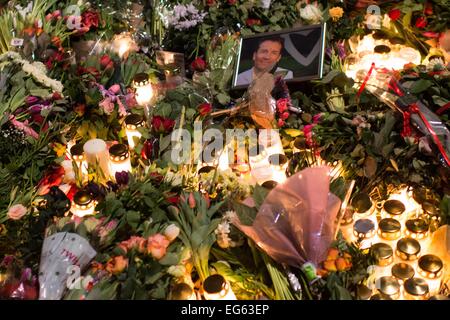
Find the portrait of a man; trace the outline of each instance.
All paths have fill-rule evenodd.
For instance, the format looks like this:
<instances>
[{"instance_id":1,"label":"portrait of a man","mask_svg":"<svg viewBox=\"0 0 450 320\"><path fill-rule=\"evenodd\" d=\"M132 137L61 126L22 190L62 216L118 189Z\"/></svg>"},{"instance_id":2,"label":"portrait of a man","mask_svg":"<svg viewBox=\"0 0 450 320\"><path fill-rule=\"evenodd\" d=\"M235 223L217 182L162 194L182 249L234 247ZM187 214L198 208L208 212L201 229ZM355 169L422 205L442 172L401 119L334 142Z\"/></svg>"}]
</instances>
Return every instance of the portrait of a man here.
<instances>
[{"instance_id":1,"label":"portrait of a man","mask_svg":"<svg viewBox=\"0 0 450 320\"><path fill-rule=\"evenodd\" d=\"M304 26L297 28L247 36L241 39L238 60L234 73L233 83L233 87L238 88L244 88L248 86L255 80L262 77L265 73L270 73L277 77L281 76L286 82L302 81L316 79L322 77L324 56L325 36L325 24Z\"/></svg>"},{"instance_id":2,"label":"portrait of a man","mask_svg":"<svg viewBox=\"0 0 450 320\"><path fill-rule=\"evenodd\" d=\"M284 47L284 40L280 37L272 37L268 38L262 38L259 42L257 47L253 54L253 67L237 75L236 86L248 85L255 79L267 72L271 72L277 75L282 75L284 79L293 79L293 71L285 69L276 66L280 60L283 47Z\"/></svg>"}]
</instances>

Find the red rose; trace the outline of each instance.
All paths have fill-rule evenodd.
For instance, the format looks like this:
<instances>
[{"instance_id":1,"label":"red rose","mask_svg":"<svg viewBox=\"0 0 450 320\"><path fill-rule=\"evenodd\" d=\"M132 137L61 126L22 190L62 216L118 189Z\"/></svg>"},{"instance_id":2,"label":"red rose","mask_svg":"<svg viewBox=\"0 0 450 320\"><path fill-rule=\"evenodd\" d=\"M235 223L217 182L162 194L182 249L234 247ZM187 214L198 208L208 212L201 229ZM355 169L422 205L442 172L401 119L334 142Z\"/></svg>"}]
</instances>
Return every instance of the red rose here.
<instances>
[{"instance_id":1,"label":"red rose","mask_svg":"<svg viewBox=\"0 0 450 320\"><path fill-rule=\"evenodd\" d=\"M205 116L211 112L212 110L212 105L209 103L204 103L198 106L198 110L201 116Z\"/></svg>"},{"instance_id":2,"label":"red rose","mask_svg":"<svg viewBox=\"0 0 450 320\"><path fill-rule=\"evenodd\" d=\"M59 186L62 182L65 171L63 167L59 165L54 165L49 169L45 175L40 181L38 184L38 193L39 195L43 195L47 194L52 186Z\"/></svg>"},{"instance_id":3,"label":"red rose","mask_svg":"<svg viewBox=\"0 0 450 320\"><path fill-rule=\"evenodd\" d=\"M206 70L206 63L202 58L198 57L191 63L191 65L192 69L198 72L202 72Z\"/></svg>"},{"instance_id":4,"label":"red rose","mask_svg":"<svg viewBox=\"0 0 450 320\"><path fill-rule=\"evenodd\" d=\"M143 147L141 151L141 157L145 160L149 160L152 158L153 152L153 144L152 140L146 140L143 145Z\"/></svg>"},{"instance_id":5,"label":"red rose","mask_svg":"<svg viewBox=\"0 0 450 320\"><path fill-rule=\"evenodd\" d=\"M93 11L91 10L87 10L89 11L85 11L82 15L82 22L84 26L89 28L93 27L97 28L99 25L99 20L100 18L98 12Z\"/></svg>"},{"instance_id":6,"label":"red rose","mask_svg":"<svg viewBox=\"0 0 450 320\"><path fill-rule=\"evenodd\" d=\"M216 0L206 0L207 7L208 6L214 6L216 2L214 1Z\"/></svg>"},{"instance_id":7,"label":"red rose","mask_svg":"<svg viewBox=\"0 0 450 320\"><path fill-rule=\"evenodd\" d=\"M170 132L173 128L175 124L175 121L171 119L158 116L154 116L151 123L152 125L153 131L156 133L166 133Z\"/></svg>"},{"instance_id":8,"label":"red rose","mask_svg":"<svg viewBox=\"0 0 450 320\"><path fill-rule=\"evenodd\" d=\"M104 69L108 69L113 67L113 62L110 57L106 54L100 58L100 64Z\"/></svg>"},{"instance_id":9,"label":"red rose","mask_svg":"<svg viewBox=\"0 0 450 320\"><path fill-rule=\"evenodd\" d=\"M280 113L284 112L288 110L287 99L283 98L284 99L279 99L276 104L278 109L278 113L279 111Z\"/></svg>"},{"instance_id":10,"label":"red rose","mask_svg":"<svg viewBox=\"0 0 450 320\"><path fill-rule=\"evenodd\" d=\"M281 114L280 117L282 120L286 120L289 116L289 113L287 112L285 112Z\"/></svg>"},{"instance_id":11,"label":"red rose","mask_svg":"<svg viewBox=\"0 0 450 320\"><path fill-rule=\"evenodd\" d=\"M425 5L425 8L424 13L427 15L433 15L433 7L431 3L429 2L428 1Z\"/></svg>"},{"instance_id":12,"label":"red rose","mask_svg":"<svg viewBox=\"0 0 450 320\"><path fill-rule=\"evenodd\" d=\"M427 24L427 21L425 17L421 16L422 17L418 17L415 22L415 26L418 28L425 28Z\"/></svg>"},{"instance_id":13,"label":"red rose","mask_svg":"<svg viewBox=\"0 0 450 320\"><path fill-rule=\"evenodd\" d=\"M401 15L401 13L400 9L392 9L388 14L391 20L395 21L399 19Z\"/></svg>"},{"instance_id":14,"label":"red rose","mask_svg":"<svg viewBox=\"0 0 450 320\"><path fill-rule=\"evenodd\" d=\"M227 0L227 3L231 6L235 5L237 1L238 0Z\"/></svg>"},{"instance_id":15,"label":"red rose","mask_svg":"<svg viewBox=\"0 0 450 320\"><path fill-rule=\"evenodd\" d=\"M277 125L278 123L278 127L283 127L285 125L285 121L281 119L279 119Z\"/></svg>"},{"instance_id":16,"label":"red rose","mask_svg":"<svg viewBox=\"0 0 450 320\"><path fill-rule=\"evenodd\" d=\"M252 27L250 26L257 25L261 25L261 20L257 19L247 19L246 22L247 26Z\"/></svg>"}]
</instances>

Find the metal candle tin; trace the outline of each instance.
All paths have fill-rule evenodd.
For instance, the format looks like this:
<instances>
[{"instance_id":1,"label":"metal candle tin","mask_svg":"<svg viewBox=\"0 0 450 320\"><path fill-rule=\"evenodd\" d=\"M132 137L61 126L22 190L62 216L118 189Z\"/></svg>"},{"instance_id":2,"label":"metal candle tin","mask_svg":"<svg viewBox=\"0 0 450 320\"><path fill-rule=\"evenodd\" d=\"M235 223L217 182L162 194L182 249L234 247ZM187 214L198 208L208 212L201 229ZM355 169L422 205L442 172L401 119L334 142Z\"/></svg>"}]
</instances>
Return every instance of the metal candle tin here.
<instances>
[{"instance_id":1,"label":"metal candle tin","mask_svg":"<svg viewBox=\"0 0 450 320\"><path fill-rule=\"evenodd\" d=\"M380 292L380 293L389 297L395 300L399 298L400 294L400 285L396 278L391 276L384 276L379 279L377 288Z\"/></svg>"},{"instance_id":2,"label":"metal candle tin","mask_svg":"<svg viewBox=\"0 0 450 320\"><path fill-rule=\"evenodd\" d=\"M405 211L406 209L405 205L400 201L398 200L388 200L384 203L383 208L384 218L390 218L399 219Z\"/></svg>"},{"instance_id":3,"label":"metal candle tin","mask_svg":"<svg viewBox=\"0 0 450 320\"><path fill-rule=\"evenodd\" d=\"M371 250L370 248L371 253L374 257L378 266L386 266L390 265L393 261L393 251L391 247L391 246L385 243L377 243L373 245L372 244Z\"/></svg>"},{"instance_id":4,"label":"metal candle tin","mask_svg":"<svg viewBox=\"0 0 450 320\"><path fill-rule=\"evenodd\" d=\"M385 240L396 240L400 238L401 234L401 225L399 221L395 219L390 218L386 218L381 220L380 220L378 228L378 233L381 238Z\"/></svg>"},{"instance_id":5,"label":"metal candle tin","mask_svg":"<svg viewBox=\"0 0 450 320\"><path fill-rule=\"evenodd\" d=\"M413 278L415 274L414 268L410 265L406 263L397 263L392 267L391 271L393 276L398 279L398 281L402 284L407 280Z\"/></svg>"},{"instance_id":6,"label":"metal candle tin","mask_svg":"<svg viewBox=\"0 0 450 320\"><path fill-rule=\"evenodd\" d=\"M423 300L428 299L429 295L429 288L427 283L425 279L419 278L412 278L407 280L406 280L404 284L404 295L406 299L411 300Z\"/></svg>"},{"instance_id":7,"label":"metal candle tin","mask_svg":"<svg viewBox=\"0 0 450 320\"><path fill-rule=\"evenodd\" d=\"M428 231L429 229L429 225L426 220L422 219L418 218L420 219L413 219L407 220L405 224L406 228L405 233L406 236L415 239L421 240L427 237L429 233Z\"/></svg>"},{"instance_id":8,"label":"metal candle tin","mask_svg":"<svg viewBox=\"0 0 450 320\"><path fill-rule=\"evenodd\" d=\"M397 256L401 258L403 260L410 261L417 260L419 256L421 248L420 244L417 240L410 238L402 238L397 242L396 251Z\"/></svg>"},{"instance_id":9,"label":"metal candle tin","mask_svg":"<svg viewBox=\"0 0 450 320\"><path fill-rule=\"evenodd\" d=\"M428 254L421 257L418 262L418 273L425 278L430 279L435 279L440 277L443 273L443 264L442 260L438 257L434 255L430 254Z\"/></svg>"}]
</instances>

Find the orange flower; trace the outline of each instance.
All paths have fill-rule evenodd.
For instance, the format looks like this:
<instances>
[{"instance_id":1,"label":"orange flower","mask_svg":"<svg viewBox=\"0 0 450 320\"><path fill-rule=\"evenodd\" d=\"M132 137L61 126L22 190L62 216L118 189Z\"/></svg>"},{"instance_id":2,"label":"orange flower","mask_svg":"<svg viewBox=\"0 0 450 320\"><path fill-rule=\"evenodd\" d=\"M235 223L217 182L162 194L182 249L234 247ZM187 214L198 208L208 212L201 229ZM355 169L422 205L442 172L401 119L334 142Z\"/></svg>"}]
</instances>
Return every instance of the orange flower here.
<instances>
[{"instance_id":1,"label":"orange flower","mask_svg":"<svg viewBox=\"0 0 450 320\"><path fill-rule=\"evenodd\" d=\"M112 258L107 262L106 266L106 270L111 273L116 275L121 273L122 272L127 268L128 264L128 259L127 259L122 256L117 256L113 258Z\"/></svg>"}]
</instances>

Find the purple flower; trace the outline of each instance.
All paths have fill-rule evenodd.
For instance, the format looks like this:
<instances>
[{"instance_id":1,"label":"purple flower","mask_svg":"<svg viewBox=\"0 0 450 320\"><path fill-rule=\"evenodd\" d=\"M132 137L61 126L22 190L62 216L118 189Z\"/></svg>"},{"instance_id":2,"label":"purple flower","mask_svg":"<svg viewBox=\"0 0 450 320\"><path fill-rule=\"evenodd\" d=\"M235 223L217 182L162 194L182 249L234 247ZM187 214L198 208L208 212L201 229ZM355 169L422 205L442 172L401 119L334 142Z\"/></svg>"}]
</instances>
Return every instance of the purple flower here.
<instances>
[{"instance_id":1,"label":"purple flower","mask_svg":"<svg viewBox=\"0 0 450 320\"><path fill-rule=\"evenodd\" d=\"M344 41L339 41L341 42L337 42L338 55L341 59L345 59L346 55L345 45Z\"/></svg>"},{"instance_id":2,"label":"purple flower","mask_svg":"<svg viewBox=\"0 0 450 320\"><path fill-rule=\"evenodd\" d=\"M117 184L122 185L127 185L129 181L129 176L127 171L123 171L121 172L117 172L115 173L115 177Z\"/></svg>"},{"instance_id":3,"label":"purple flower","mask_svg":"<svg viewBox=\"0 0 450 320\"><path fill-rule=\"evenodd\" d=\"M30 106L38 103L41 100L37 97L33 96L28 96L25 101L27 105L31 105Z\"/></svg>"}]
</instances>

